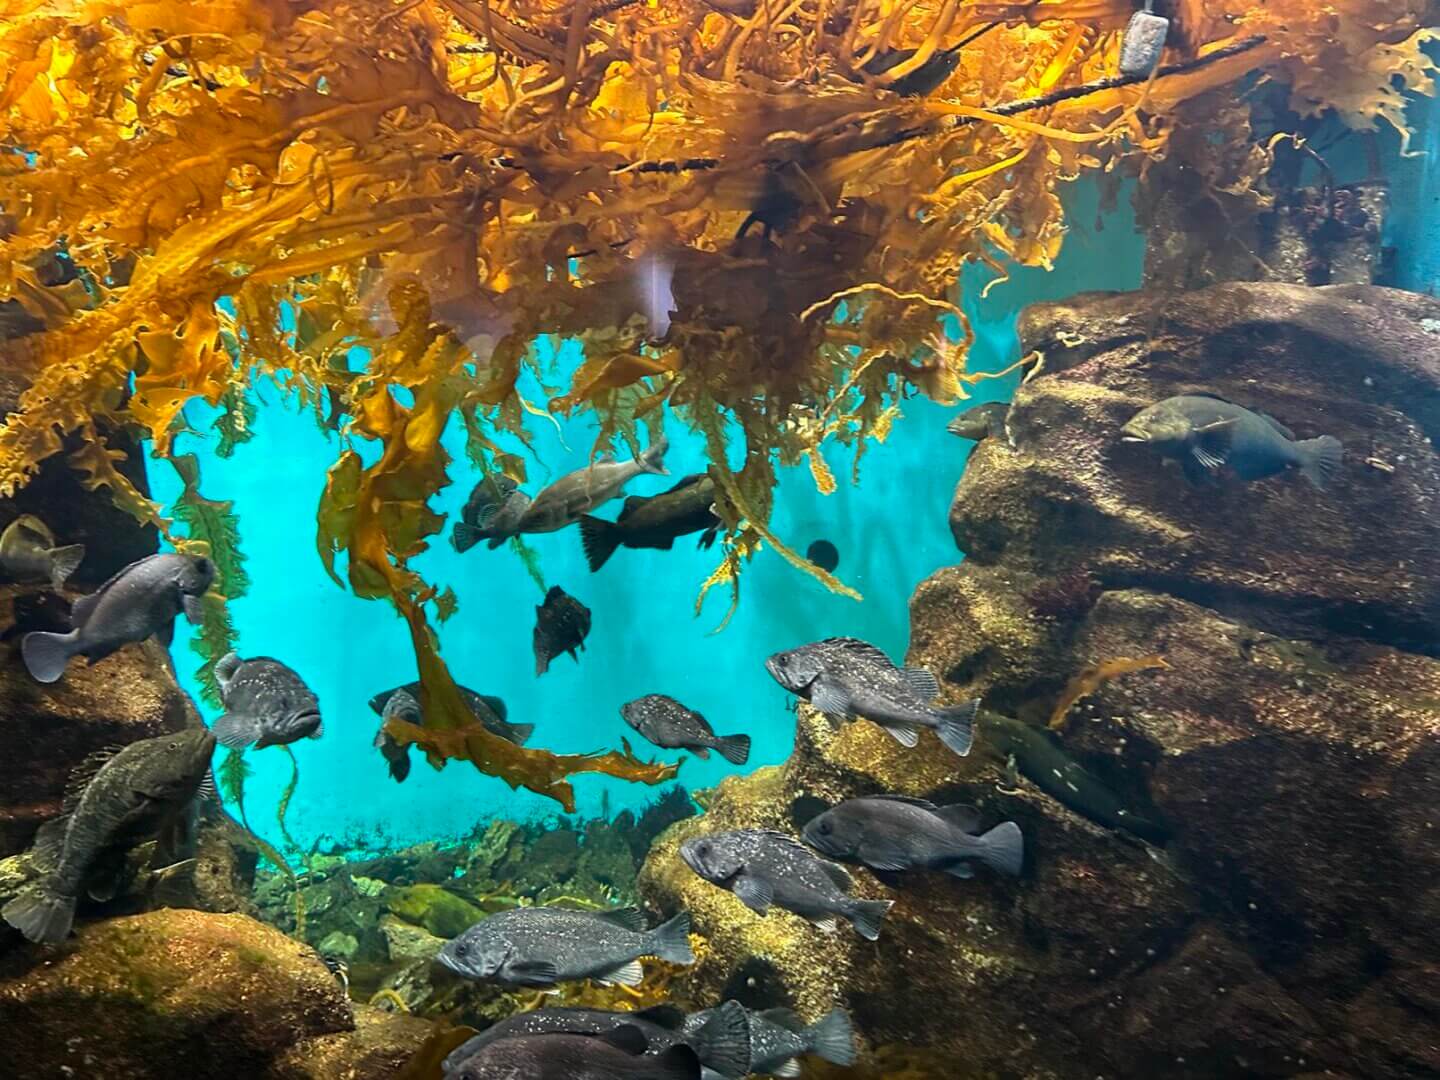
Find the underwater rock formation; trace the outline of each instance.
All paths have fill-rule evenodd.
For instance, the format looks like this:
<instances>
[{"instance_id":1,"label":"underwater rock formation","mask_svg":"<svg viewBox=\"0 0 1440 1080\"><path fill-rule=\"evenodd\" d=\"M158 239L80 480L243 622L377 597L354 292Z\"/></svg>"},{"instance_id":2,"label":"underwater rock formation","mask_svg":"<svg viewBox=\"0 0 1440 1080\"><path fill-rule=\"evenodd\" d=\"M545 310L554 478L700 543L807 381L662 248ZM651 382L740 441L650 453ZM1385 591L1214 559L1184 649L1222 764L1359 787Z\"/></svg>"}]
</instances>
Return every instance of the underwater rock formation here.
<instances>
[{"instance_id":1,"label":"underwater rock formation","mask_svg":"<svg viewBox=\"0 0 1440 1080\"><path fill-rule=\"evenodd\" d=\"M0 1030L5 1030L6 1061L23 1063L25 1076L103 1075L109 1080L149 1080L163 1061L165 1074L225 1080L240 1076L266 1080L350 1077L357 1080L387 1076L422 1043L429 1025L366 1013L357 1018L339 983L308 948L245 916L167 910L83 925L74 941L59 949L24 948L0 958Z\"/></svg>"},{"instance_id":2,"label":"underwater rock formation","mask_svg":"<svg viewBox=\"0 0 1440 1080\"><path fill-rule=\"evenodd\" d=\"M686 905L707 945L677 986L686 1001L732 995L752 1006L792 1005L811 1020L844 1003L869 1046L903 1043L942 1049L954 1075L1185 1077L1319 1073L1408 1079L1440 1070L1434 956L1423 947L1440 912L1440 842L1433 827L1433 779L1440 764L1440 519L1440 464L1430 440L1440 433L1440 301L1377 288L1231 284L1189 294L1094 295L1031 308L1020 321L1024 347L1045 353L1043 373L1021 387L1008 421L1009 438L979 444L957 492L950 523L967 560L926 580L913 597L911 662L938 674L946 701L984 694L974 753L962 760L925 735L914 752L862 722L838 728L802 704L795 752L784 766L725 781L708 799L706 815L668 830L641 872L641 893L664 913ZM1027 869L1021 880L914 875L893 891L856 870L861 893L897 900L877 943L822 932L783 912L760 919L688 871L676 851L689 836L741 827L795 829L827 804L880 791L979 805L984 821L1016 820L1026 835ZM1333 433L1347 445L1343 474L1320 494L1294 475L1194 489L1143 446L1118 442L1119 427L1144 405L1198 388L1271 412L1304 436ZM1077 761L1112 802L1169 827L1164 851L1102 824L1094 790L1059 803L1032 780L1057 760L1022 751L1010 770L1009 718L1036 725L1037 746ZM1041 731L1069 678L1101 660L1159 653L1170 667L1112 679L1075 706L1057 739Z\"/></svg>"}]
</instances>

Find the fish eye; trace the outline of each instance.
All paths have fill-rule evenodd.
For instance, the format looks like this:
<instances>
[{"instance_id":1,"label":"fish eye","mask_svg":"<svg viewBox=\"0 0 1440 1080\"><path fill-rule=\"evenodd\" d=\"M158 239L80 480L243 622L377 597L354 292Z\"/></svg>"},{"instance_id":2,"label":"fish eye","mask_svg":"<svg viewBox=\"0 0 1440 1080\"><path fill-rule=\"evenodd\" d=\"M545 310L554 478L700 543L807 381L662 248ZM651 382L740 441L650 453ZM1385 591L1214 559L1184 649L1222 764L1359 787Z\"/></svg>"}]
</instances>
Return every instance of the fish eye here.
<instances>
[{"instance_id":1,"label":"fish eye","mask_svg":"<svg viewBox=\"0 0 1440 1080\"><path fill-rule=\"evenodd\" d=\"M822 820L818 826L818 830L821 835L829 835L833 830L830 822Z\"/></svg>"},{"instance_id":2,"label":"fish eye","mask_svg":"<svg viewBox=\"0 0 1440 1080\"><path fill-rule=\"evenodd\" d=\"M457 945L455 952L457 957L465 957L469 951L468 945L462 943L462 944Z\"/></svg>"}]
</instances>

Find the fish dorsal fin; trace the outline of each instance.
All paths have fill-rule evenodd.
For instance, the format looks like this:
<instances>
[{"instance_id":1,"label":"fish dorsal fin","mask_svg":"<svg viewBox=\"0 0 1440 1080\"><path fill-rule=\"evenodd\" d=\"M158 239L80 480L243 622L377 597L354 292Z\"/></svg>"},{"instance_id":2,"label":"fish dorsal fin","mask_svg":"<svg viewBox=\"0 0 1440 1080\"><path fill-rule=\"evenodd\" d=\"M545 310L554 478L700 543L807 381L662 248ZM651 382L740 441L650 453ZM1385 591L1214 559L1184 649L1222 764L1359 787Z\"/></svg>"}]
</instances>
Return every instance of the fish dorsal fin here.
<instances>
[{"instance_id":1,"label":"fish dorsal fin","mask_svg":"<svg viewBox=\"0 0 1440 1080\"><path fill-rule=\"evenodd\" d=\"M935 809L936 816L964 832L972 834L979 832L981 816L978 808L967 804L956 804Z\"/></svg>"},{"instance_id":2,"label":"fish dorsal fin","mask_svg":"<svg viewBox=\"0 0 1440 1080\"><path fill-rule=\"evenodd\" d=\"M919 798L896 794L880 794L864 797L869 800L882 800L915 806L935 813L939 808L932 802Z\"/></svg>"},{"instance_id":3,"label":"fish dorsal fin","mask_svg":"<svg viewBox=\"0 0 1440 1080\"><path fill-rule=\"evenodd\" d=\"M40 518L27 514L14 519L10 527L24 533L27 539L46 548L51 548L55 546L55 537L47 525Z\"/></svg>"},{"instance_id":4,"label":"fish dorsal fin","mask_svg":"<svg viewBox=\"0 0 1440 1080\"><path fill-rule=\"evenodd\" d=\"M160 556L157 553L122 568L103 583L93 592L74 601L71 608L71 618L72 628L78 627L87 620L102 597L118 580L132 570Z\"/></svg>"},{"instance_id":5,"label":"fish dorsal fin","mask_svg":"<svg viewBox=\"0 0 1440 1080\"><path fill-rule=\"evenodd\" d=\"M113 745L93 752L79 762L70 773L64 797L63 812L68 814L74 811L85 791L96 776L124 747L119 745Z\"/></svg>"},{"instance_id":6,"label":"fish dorsal fin","mask_svg":"<svg viewBox=\"0 0 1440 1080\"><path fill-rule=\"evenodd\" d=\"M879 648L863 640L851 637L838 637L825 640L822 644L840 647L852 652L858 656L881 662L891 667L895 666L892 660Z\"/></svg>"},{"instance_id":7,"label":"fish dorsal fin","mask_svg":"<svg viewBox=\"0 0 1440 1080\"><path fill-rule=\"evenodd\" d=\"M643 932L648 929L647 923L643 914L638 908L631 906L597 913L597 917L606 922L634 932Z\"/></svg>"},{"instance_id":8,"label":"fish dorsal fin","mask_svg":"<svg viewBox=\"0 0 1440 1080\"><path fill-rule=\"evenodd\" d=\"M779 844L810 857L814 857L814 853L794 837L788 834L775 830L756 830L760 835Z\"/></svg>"},{"instance_id":9,"label":"fish dorsal fin","mask_svg":"<svg viewBox=\"0 0 1440 1080\"><path fill-rule=\"evenodd\" d=\"M914 668L907 667L902 671L910 689L924 701L929 702L939 695L940 689L938 679L930 671L920 668Z\"/></svg>"},{"instance_id":10,"label":"fish dorsal fin","mask_svg":"<svg viewBox=\"0 0 1440 1080\"><path fill-rule=\"evenodd\" d=\"M777 1026L796 1033L804 1032L806 1026L803 1020L794 1010L784 1007L775 1007L756 1014L762 1019Z\"/></svg>"},{"instance_id":11,"label":"fish dorsal fin","mask_svg":"<svg viewBox=\"0 0 1440 1080\"><path fill-rule=\"evenodd\" d=\"M1252 410L1273 429L1289 441L1295 441L1295 435L1293 431L1268 414L1257 410Z\"/></svg>"},{"instance_id":12,"label":"fish dorsal fin","mask_svg":"<svg viewBox=\"0 0 1440 1080\"><path fill-rule=\"evenodd\" d=\"M661 1004L634 1012L632 1016L668 1030L679 1031L684 1025L686 1018L684 1011L673 1005L667 1004Z\"/></svg>"},{"instance_id":13,"label":"fish dorsal fin","mask_svg":"<svg viewBox=\"0 0 1440 1080\"><path fill-rule=\"evenodd\" d=\"M818 861L821 868L836 886L843 891L848 891L853 885L852 879L847 871L839 865L820 859Z\"/></svg>"},{"instance_id":14,"label":"fish dorsal fin","mask_svg":"<svg viewBox=\"0 0 1440 1080\"><path fill-rule=\"evenodd\" d=\"M650 497L646 496L630 495L623 500L621 511L616 519L616 523L622 523L646 504Z\"/></svg>"},{"instance_id":15,"label":"fish dorsal fin","mask_svg":"<svg viewBox=\"0 0 1440 1080\"><path fill-rule=\"evenodd\" d=\"M633 1024L623 1024L601 1036L600 1039L636 1057L645 1054L648 1049L649 1044L642 1030Z\"/></svg>"}]
</instances>

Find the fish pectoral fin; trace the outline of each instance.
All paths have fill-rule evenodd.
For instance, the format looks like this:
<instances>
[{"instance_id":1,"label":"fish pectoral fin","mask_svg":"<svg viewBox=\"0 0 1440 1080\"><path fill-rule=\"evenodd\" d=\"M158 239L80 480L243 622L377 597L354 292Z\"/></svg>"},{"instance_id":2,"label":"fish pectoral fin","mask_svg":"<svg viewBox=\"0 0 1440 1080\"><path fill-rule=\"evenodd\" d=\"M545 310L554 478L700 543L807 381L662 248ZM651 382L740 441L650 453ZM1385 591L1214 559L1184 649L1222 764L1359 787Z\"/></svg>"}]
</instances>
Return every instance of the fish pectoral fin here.
<instances>
[{"instance_id":1,"label":"fish pectoral fin","mask_svg":"<svg viewBox=\"0 0 1440 1080\"><path fill-rule=\"evenodd\" d=\"M857 854L863 863L872 870L896 872L910 868L910 860L898 848L889 844L872 841L861 846Z\"/></svg>"},{"instance_id":2,"label":"fish pectoral fin","mask_svg":"<svg viewBox=\"0 0 1440 1080\"><path fill-rule=\"evenodd\" d=\"M1198 444L1193 447L1191 452L1194 459L1202 468L1212 472L1222 467L1226 461L1223 453L1216 453Z\"/></svg>"},{"instance_id":3,"label":"fish pectoral fin","mask_svg":"<svg viewBox=\"0 0 1440 1080\"><path fill-rule=\"evenodd\" d=\"M851 702L848 694L840 687L823 679L819 679L812 683L810 698L811 703L822 712L832 716L843 717L850 715L851 709Z\"/></svg>"},{"instance_id":4,"label":"fish pectoral fin","mask_svg":"<svg viewBox=\"0 0 1440 1080\"><path fill-rule=\"evenodd\" d=\"M735 896L751 910L759 915L765 915L773 902L774 896L773 886L765 879L752 875L742 874L734 883L732 890Z\"/></svg>"},{"instance_id":5,"label":"fish pectoral fin","mask_svg":"<svg viewBox=\"0 0 1440 1080\"><path fill-rule=\"evenodd\" d=\"M808 917L807 920L818 929L826 933L835 933L838 928L837 918L833 914L824 916Z\"/></svg>"},{"instance_id":6,"label":"fish pectoral fin","mask_svg":"<svg viewBox=\"0 0 1440 1080\"><path fill-rule=\"evenodd\" d=\"M919 729L916 725L903 722L887 721L880 725L902 745L908 748L913 748L918 744L919 736Z\"/></svg>"},{"instance_id":7,"label":"fish pectoral fin","mask_svg":"<svg viewBox=\"0 0 1440 1080\"><path fill-rule=\"evenodd\" d=\"M204 618L204 609L201 597L190 594L183 594L181 598L181 606L188 621L193 625L201 625Z\"/></svg>"},{"instance_id":8,"label":"fish pectoral fin","mask_svg":"<svg viewBox=\"0 0 1440 1080\"><path fill-rule=\"evenodd\" d=\"M939 695L940 689L938 680L930 671L919 668L904 668L903 674L910 689L925 702L931 701Z\"/></svg>"},{"instance_id":9,"label":"fish pectoral fin","mask_svg":"<svg viewBox=\"0 0 1440 1080\"><path fill-rule=\"evenodd\" d=\"M546 984L555 982L559 980L559 973L555 964L549 961L534 960L530 961L516 961L507 965L509 975L518 981L536 984Z\"/></svg>"},{"instance_id":10,"label":"fish pectoral fin","mask_svg":"<svg viewBox=\"0 0 1440 1080\"><path fill-rule=\"evenodd\" d=\"M630 987L639 986L643 980L643 968L638 960L631 960L617 967L598 974L594 977L594 981L605 986L620 985Z\"/></svg>"}]
</instances>

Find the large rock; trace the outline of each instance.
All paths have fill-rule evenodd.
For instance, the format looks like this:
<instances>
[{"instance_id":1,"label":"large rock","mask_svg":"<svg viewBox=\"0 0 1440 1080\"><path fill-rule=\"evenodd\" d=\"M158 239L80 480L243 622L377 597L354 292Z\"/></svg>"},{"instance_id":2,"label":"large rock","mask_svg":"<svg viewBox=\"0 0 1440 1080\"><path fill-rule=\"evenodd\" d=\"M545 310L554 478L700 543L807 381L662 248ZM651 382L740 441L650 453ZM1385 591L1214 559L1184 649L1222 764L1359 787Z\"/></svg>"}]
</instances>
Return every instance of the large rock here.
<instances>
[{"instance_id":1,"label":"large rock","mask_svg":"<svg viewBox=\"0 0 1440 1080\"><path fill-rule=\"evenodd\" d=\"M1005 760L1007 720L984 711L971 756L958 759L927 734L912 752L864 721L836 728L807 707L800 708L795 752L785 766L726 781L707 799L707 812L664 833L642 871L641 893L664 912L687 905L706 944L676 990L695 1005L729 994L755 1006L789 1004L813 1020L837 1002L849 1006L869 1049L903 1042L940 1049L956 1075L1075 1077L1349 1076L1415 1078L1440 1073L1440 955L1432 941L1440 904L1440 841L1433 823L1440 744L1440 465L1430 439L1440 433L1440 301L1371 287L1225 286L1187 295L1092 296L1030 309L1021 320L1024 347L1045 353L1044 372L1020 389L1005 439L981 442L957 491L950 522L967 559L924 582L913 597L910 660L942 676L942 701L982 693L988 707L1043 727L1068 679L1100 660L1163 653L1170 668L1116 677L1072 709L1064 737L1047 745L1078 762L1122 804L1169 824L1165 851L1109 828L1041 791L1034 755ZM1026 835L1027 869L1020 881L919 875L892 891L857 870L857 892L897 900L878 943L822 932L781 911L760 919L685 868L676 851L686 837L737 827L795 829L825 804L879 790L979 805L986 820L1015 819ZM1348 448L1343 475L1323 494L1292 474L1249 485L1193 489L1141 447L1117 442L1118 427L1146 404L1189 389L1209 389L1273 413L1304 436L1333 432Z\"/></svg>"}]
</instances>

